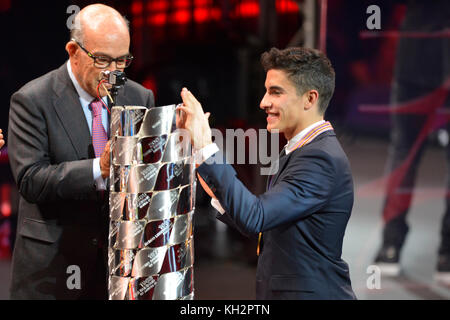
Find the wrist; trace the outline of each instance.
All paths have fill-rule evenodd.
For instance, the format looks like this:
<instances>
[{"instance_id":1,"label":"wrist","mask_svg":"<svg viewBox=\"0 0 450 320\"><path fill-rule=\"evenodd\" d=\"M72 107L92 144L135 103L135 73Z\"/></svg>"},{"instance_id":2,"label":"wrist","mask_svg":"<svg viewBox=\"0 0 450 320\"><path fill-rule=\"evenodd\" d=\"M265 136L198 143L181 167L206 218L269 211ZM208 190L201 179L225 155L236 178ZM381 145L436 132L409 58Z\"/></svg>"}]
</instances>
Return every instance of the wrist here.
<instances>
[{"instance_id":1,"label":"wrist","mask_svg":"<svg viewBox=\"0 0 450 320\"><path fill-rule=\"evenodd\" d=\"M201 149L213 143L212 140L212 134L210 128L208 127L205 131L204 129L204 133L202 136L200 140L200 146L196 149Z\"/></svg>"},{"instance_id":2,"label":"wrist","mask_svg":"<svg viewBox=\"0 0 450 320\"><path fill-rule=\"evenodd\" d=\"M102 175L101 175L103 179L105 179L109 177L109 172L106 172L102 171Z\"/></svg>"},{"instance_id":3,"label":"wrist","mask_svg":"<svg viewBox=\"0 0 450 320\"><path fill-rule=\"evenodd\" d=\"M212 140L213 139L207 139L203 141L202 142L198 149L202 149L209 145L213 143Z\"/></svg>"}]
</instances>

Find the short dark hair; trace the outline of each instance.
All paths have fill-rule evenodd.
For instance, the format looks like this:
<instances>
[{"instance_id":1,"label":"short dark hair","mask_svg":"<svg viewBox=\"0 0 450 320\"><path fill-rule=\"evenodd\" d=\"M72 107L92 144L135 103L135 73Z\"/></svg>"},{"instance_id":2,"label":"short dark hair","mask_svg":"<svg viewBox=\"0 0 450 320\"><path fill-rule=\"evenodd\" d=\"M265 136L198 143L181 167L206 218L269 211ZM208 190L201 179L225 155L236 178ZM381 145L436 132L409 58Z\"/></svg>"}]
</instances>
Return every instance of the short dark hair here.
<instances>
[{"instance_id":1,"label":"short dark hair","mask_svg":"<svg viewBox=\"0 0 450 320\"><path fill-rule=\"evenodd\" d=\"M298 95L302 95L309 90L316 89L319 94L319 113L324 114L334 92L335 84L335 73L330 61L325 55L318 50L300 47L294 47L281 50L273 48L261 55L261 64L266 72L272 69L285 71L290 79L296 87Z\"/></svg>"}]
</instances>

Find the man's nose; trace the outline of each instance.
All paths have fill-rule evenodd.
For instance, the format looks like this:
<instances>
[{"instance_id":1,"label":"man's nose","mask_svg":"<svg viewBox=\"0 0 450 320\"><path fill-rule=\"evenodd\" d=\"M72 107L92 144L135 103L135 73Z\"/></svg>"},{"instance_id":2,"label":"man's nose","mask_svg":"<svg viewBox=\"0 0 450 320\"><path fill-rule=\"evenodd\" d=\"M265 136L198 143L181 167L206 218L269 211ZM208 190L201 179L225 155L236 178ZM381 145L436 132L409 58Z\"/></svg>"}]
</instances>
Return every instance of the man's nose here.
<instances>
[{"instance_id":1,"label":"man's nose","mask_svg":"<svg viewBox=\"0 0 450 320\"><path fill-rule=\"evenodd\" d=\"M271 107L271 103L267 97L267 94L265 94L260 103L260 108L263 109L269 108Z\"/></svg>"}]
</instances>

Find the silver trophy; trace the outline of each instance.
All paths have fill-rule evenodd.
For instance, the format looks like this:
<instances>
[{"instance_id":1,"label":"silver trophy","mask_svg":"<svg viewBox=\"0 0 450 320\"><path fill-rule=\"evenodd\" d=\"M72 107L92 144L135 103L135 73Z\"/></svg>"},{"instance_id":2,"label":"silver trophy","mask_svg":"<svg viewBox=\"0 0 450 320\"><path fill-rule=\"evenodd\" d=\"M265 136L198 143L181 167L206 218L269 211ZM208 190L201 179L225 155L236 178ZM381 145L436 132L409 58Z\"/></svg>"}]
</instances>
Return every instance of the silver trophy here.
<instances>
[{"instance_id":1,"label":"silver trophy","mask_svg":"<svg viewBox=\"0 0 450 320\"><path fill-rule=\"evenodd\" d=\"M191 150L190 139L186 131L175 127L176 105L170 105L148 109L138 106L113 107L111 111L111 130L112 134L110 188L110 218L108 259L109 275L109 300L141 300L194 299L193 269L194 257L193 222L195 191L195 166Z\"/></svg>"}]
</instances>

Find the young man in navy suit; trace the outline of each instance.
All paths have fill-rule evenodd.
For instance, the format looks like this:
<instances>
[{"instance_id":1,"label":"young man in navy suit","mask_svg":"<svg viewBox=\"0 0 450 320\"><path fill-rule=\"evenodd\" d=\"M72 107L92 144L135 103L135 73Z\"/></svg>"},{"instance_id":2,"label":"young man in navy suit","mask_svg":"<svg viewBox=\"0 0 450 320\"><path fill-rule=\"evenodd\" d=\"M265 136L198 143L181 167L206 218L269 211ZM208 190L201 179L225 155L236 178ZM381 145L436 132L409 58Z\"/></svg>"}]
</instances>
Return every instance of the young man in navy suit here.
<instances>
[{"instance_id":1,"label":"young man in navy suit","mask_svg":"<svg viewBox=\"0 0 450 320\"><path fill-rule=\"evenodd\" d=\"M259 107L267 113L267 131L279 130L289 142L280 155L278 171L269 177L268 188L264 194L255 197L237 178L234 170L230 164L207 163L203 161L220 151L212 141L208 118L197 99L184 87L181 93L184 105L178 108L184 112L186 117L184 126L190 132L193 145L198 152L201 165L196 169L217 207L222 214L221 220L234 225L243 232L249 234L261 233L264 244L258 262L256 280L256 299L355 299L351 284L348 265L341 259L344 234L352 209L354 195L352 177L348 160L338 141L330 123L324 120L324 114L334 91L335 73L329 60L321 53L313 49L299 48L290 48L283 50L273 48L262 55L261 61L266 73L266 92Z\"/></svg>"}]
</instances>

